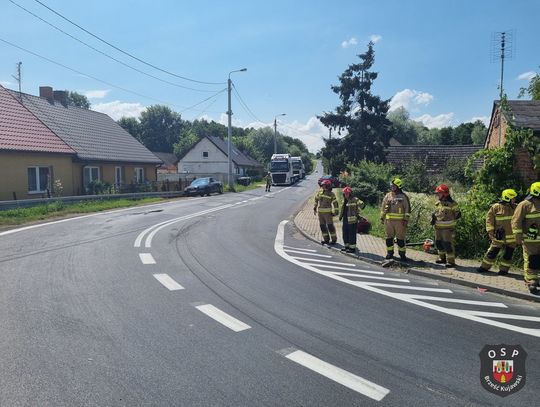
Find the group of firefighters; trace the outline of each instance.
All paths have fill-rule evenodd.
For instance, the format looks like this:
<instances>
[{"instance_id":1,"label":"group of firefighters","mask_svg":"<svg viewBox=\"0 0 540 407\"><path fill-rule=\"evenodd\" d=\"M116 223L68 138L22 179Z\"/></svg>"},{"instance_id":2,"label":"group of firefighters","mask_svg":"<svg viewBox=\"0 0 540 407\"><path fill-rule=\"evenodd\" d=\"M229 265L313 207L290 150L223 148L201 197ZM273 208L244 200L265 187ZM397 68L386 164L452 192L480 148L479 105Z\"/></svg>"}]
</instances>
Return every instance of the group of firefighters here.
<instances>
[{"instance_id":1,"label":"group of firefighters","mask_svg":"<svg viewBox=\"0 0 540 407\"><path fill-rule=\"evenodd\" d=\"M540 282L540 182L535 182L530 187L528 196L520 203L516 204L517 192L511 188L502 191L500 200L491 206L486 217L486 229L491 243L477 272L482 273L488 272L495 262L498 256L502 251L502 257L499 262L499 275L506 275L512 263L512 256L517 245L521 245L523 249L524 269L524 279L531 293L537 293ZM343 189L343 205L339 205L330 180L323 180L314 200L314 214L318 216L323 239L320 244L334 245L337 241L336 231L333 220L334 215L339 215L339 220L343 222L343 236L344 246L341 251L352 253L356 252L356 241L357 223L360 217L360 211L366 204L354 196L351 188L347 186ZM391 182L389 191L384 197L381 205L380 220L385 229L386 245L387 252L386 259L392 259L394 255L394 241L397 245L401 261L407 261L406 252L406 235L411 209L409 198L403 191L403 181L395 177ZM456 267L455 259L456 255L454 243L456 224L461 215L457 202L452 199L448 185L442 184L435 189L438 199L432 214L431 223L435 230L435 244L438 254L437 263L449 268Z\"/></svg>"}]
</instances>

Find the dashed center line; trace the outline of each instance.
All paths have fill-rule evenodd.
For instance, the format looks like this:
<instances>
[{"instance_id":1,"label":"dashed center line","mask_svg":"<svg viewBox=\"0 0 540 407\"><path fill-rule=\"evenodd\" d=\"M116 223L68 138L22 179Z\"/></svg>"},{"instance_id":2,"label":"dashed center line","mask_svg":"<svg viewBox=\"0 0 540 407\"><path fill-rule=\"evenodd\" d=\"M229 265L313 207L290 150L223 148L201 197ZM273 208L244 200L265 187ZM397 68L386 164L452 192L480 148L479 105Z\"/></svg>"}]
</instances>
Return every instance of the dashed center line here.
<instances>
[{"instance_id":1,"label":"dashed center line","mask_svg":"<svg viewBox=\"0 0 540 407\"><path fill-rule=\"evenodd\" d=\"M139 253L139 256L143 264L156 264L156 262L151 253Z\"/></svg>"},{"instance_id":2,"label":"dashed center line","mask_svg":"<svg viewBox=\"0 0 540 407\"><path fill-rule=\"evenodd\" d=\"M182 286L173 279L167 274L153 274L154 277L164 286L171 291L180 290L184 289L184 287Z\"/></svg>"},{"instance_id":3,"label":"dashed center line","mask_svg":"<svg viewBox=\"0 0 540 407\"><path fill-rule=\"evenodd\" d=\"M220 323L233 331L238 332L249 329L252 327L235 318L216 307L210 304L205 304L203 305L196 306L197 309L216 321Z\"/></svg>"}]
</instances>

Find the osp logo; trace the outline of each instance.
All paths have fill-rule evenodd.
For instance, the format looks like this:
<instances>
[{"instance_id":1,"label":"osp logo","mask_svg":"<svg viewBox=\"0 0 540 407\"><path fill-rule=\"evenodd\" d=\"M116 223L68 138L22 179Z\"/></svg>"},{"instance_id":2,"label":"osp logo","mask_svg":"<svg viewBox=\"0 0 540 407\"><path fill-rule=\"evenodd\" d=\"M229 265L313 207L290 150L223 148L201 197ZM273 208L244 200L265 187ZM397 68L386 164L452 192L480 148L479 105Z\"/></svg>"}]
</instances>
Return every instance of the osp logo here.
<instances>
[{"instance_id":1,"label":"osp logo","mask_svg":"<svg viewBox=\"0 0 540 407\"><path fill-rule=\"evenodd\" d=\"M502 397L505 397L518 391L524 386L526 381L525 368L525 363L527 354L523 348L519 345L509 345L502 344L498 345L486 345L479 354L481 363L480 378L482 386L488 391Z\"/></svg>"}]
</instances>

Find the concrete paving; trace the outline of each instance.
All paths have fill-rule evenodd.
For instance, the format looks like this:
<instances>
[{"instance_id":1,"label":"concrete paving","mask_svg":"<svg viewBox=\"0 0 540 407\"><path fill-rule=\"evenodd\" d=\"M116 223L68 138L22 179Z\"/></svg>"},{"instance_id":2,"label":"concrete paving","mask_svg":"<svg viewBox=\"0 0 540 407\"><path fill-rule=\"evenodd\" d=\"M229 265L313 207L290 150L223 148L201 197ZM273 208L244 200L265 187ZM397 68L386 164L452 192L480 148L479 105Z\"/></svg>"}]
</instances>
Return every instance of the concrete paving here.
<instances>
[{"instance_id":1,"label":"concrete paving","mask_svg":"<svg viewBox=\"0 0 540 407\"><path fill-rule=\"evenodd\" d=\"M402 269L406 273L416 274L450 282L477 288L482 291L490 291L528 300L540 302L540 295L531 295L528 290L523 280L522 271L516 268L512 269L508 275L504 276L498 275L496 265L490 273L480 274L475 271L479 265L479 261L456 258L457 267L453 269L448 269L441 265L435 263L437 255L407 248L407 255L410 260L407 265L397 261L393 262L385 261L386 249L385 241L381 238L371 235L357 234L357 254L352 256L371 262ZM308 238L319 243L322 239L317 216L313 214L313 198L310 198L295 216L294 221L298 229ZM334 218L339 243L334 248L338 251L343 245L341 223ZM397 257L397 247L394 255Z\"/></svg>"}]
</instances>

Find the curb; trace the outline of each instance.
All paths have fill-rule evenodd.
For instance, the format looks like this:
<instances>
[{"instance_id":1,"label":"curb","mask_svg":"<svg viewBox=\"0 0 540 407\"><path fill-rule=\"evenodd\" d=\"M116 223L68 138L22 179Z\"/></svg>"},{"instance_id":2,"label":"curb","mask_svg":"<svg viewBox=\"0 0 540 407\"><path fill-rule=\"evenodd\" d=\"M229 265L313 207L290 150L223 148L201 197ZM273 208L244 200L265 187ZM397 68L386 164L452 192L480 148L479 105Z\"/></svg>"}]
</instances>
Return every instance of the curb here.
<instances>
[{"instance_id":1,"label":"curb","mask_svg":"<svg viewBox=\"0 0 540 407\"><path fill-rule=\"evenodd\" d=\"M530 301L540 303L540 295L534 295L525 293L521 293L496 287L483 284L474 283L469 281L438 275L412 267L401 267L406 270L405 273L411 274L459 285L466 286L472 288L478 288L485 289L490 292L505 295L511 297ZM298 214L302 209L305 203L293 214L293 222L296 229L306 238L314 242L319 243L316 239L306 233L296 222L296 218ZM341 253L347 256L375 265L381 266L381 263L360 255L353 255L349 253ZM337 250L337 248L328 247L332 250Z\"/></svg>"}]
</instances>

